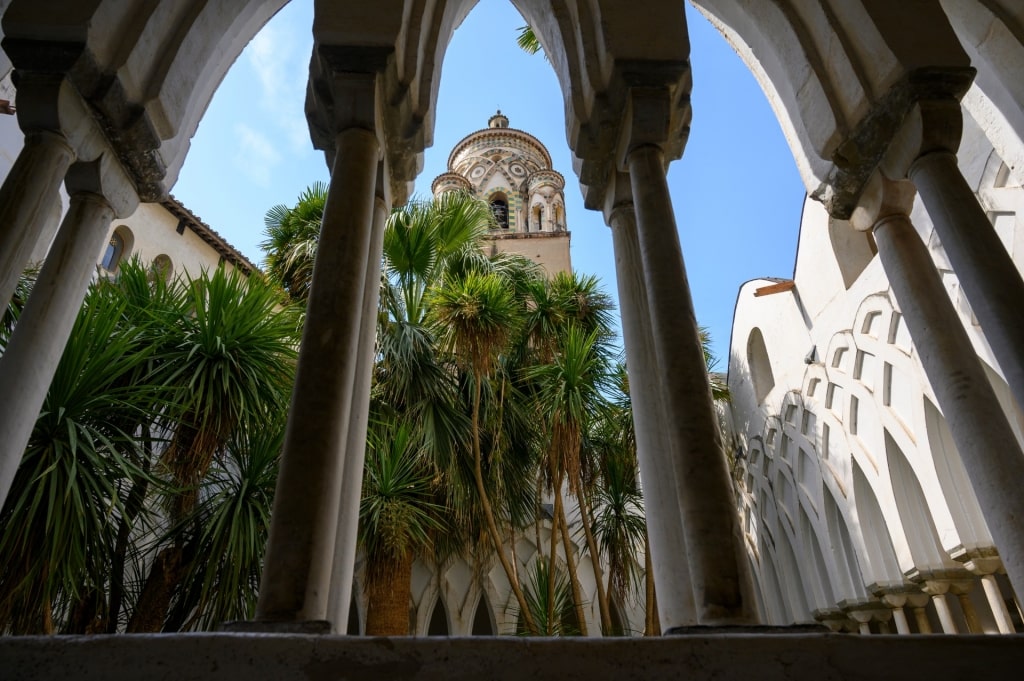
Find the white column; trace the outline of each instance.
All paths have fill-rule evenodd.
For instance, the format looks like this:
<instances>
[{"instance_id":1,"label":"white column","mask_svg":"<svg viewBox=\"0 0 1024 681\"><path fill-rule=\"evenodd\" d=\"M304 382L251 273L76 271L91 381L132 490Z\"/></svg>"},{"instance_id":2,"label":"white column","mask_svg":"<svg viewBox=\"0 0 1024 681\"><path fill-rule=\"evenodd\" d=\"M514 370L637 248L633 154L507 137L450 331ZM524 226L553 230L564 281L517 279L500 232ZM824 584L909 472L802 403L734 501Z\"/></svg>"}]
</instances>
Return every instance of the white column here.
<instances>
[{"instance_id":1,"label":"white column","mask_svg":"<svg viewBox=\"0 0 1024 681\"><path fill-rule=\"evenodd\" d=\"M373 224L363 290L363 302L359 335L358 355L342 477L341 498L337 528L329 605L328 609L334 632L345 634L349 615L357 542L358 522L364 471L365 451L375 344L380 285L382 247L388 208L384 198L377 197L374 205Z\"/></svg>"},{"instance_id":2,"label":"white column","mask_svg":"<svg viewBox=\"0 0 1024 681\"><path fill-rule=\"evenodd\" d=\"M951 151L935 151L922 156L911 165L908 175L917 188L948 258L966 294L1018 405L1024 409L1024 304L1024 281L986 214L959 169L955 154Z\"/></svg>"},{"instance_id":3,"label":"white column","mask_svg":"<svg viewBox=\"0 0 1024 681\"><path fill-rule=\"evenodd\" d=\"M63 135L48 131L32 131L26 135L24 145L0 190L0 307L5 307L13 295L19 277L28 261L48 218L58 212L60 201L58 191L67 171L76 155Z\"/></svg>"},{"instance_id":4,"label":"white column","mask_svg":"<svg viewBox=\"0 0 1024 681\"><path fill-rule=\"evenodd\" d=\"M255 619L259 622L307 624L310 631L327 631L330 625L326 620L340 497L340 478L358 356L358 345L364 299L363 294L373 216L374 192L380 149L375 132L360 128L348 128L336 135L335 155L314 271L271 520L271 526Z\"/></svg>"},{"instance_id":5,"label":"white column","mask_svg":"<svg viewBox=\"0 0 1024 681\"><path fill-rule=\"evenodd\" d=\"M931 623L926 612L926 607L931 597L923 593L921 594L912 594L908 595L907 600L910 605L920 634L927 634L932 633Z\"/></svg>"},{"instance_id":6,"label":"white column","mask_svg":"<svg viewBox=\"0 0 1024 681\"><path fill-rule=\"evenodd\" d=\"M0 506L5 500L78 313L115 211L105 197L89 191L74 191L69 180L70 205L24 310L0 361L0 390L9 397L0 413Z\"/></svg>"},{"instance_id":7,"label":"white column","mask_svg":"<svg viewBox=\"0 0 1024 681\"><path fill-rule=\"evenodd\" d=\"M1020 532L1020 519L1024 517L1024 495L1019 494L1018 481L1024 480L1024 455L991 387L981 363L947 294L929 253L910 221L908 211L913 198L913 187L906 181L895 182L875 177L872 186L873 197L864 199L875 203L873 210L858 208L853 217L856 225L871 223L880 258L922 364L950 430L1014 588L1024 594L1024 532ZM863 222L874 209L874 217Z\"/></svg>"},{"instance_id":8,"label":"white column","mask_svg":"<svg viewBox=\"0 0 1024 681\"><path fill-rule=\"evenodd\" d=\"M950 592L954 594L957 598L962 611L967 628L967 633L979 634L984 633L975 608L973 603L970 599L969 594L974 584L973 580L959 580L950 583Z\"/></svg>"},{"instance_id":9,"label":"white column","mask_svg":"<svg viewBox=\"0 0 1024 681\"><path fill-rule=\"evenodd\" d=\"M666 179L663 151L655 145L643 145L630 150L627 159L637 217L637 231L649 306L655 363L662 378L661 390L654 394L664 401L667 430L675 460L674 465L661 467L675 473L697 615L700 624L715 625L753 624L758 622L755 596L710 391L710 387Z\"/></svg>"},{"instance_id":10,"label":"white column","mask_svg":"<svg viewBox=\"0 0 1024 681\"><path fill-rule=\"evenodd\" d=\"M931 596L944 633L949 634L957 634L958 632L947 602L944 593L936 593Z\"/></svg>"},{"instance_id":11,"label":"white column","mask_svg":"<svg viewBox=\"0 0 1024 681\"><path fill-rule=\"evenodd\" d=\"M609 220L613 238L623 337L627 360L637 453L643 490L660 625L663 631L697 624L693 592L690 580L684 531L673 467L675 459L667 436L669 430L664 411L664 400L660 391L660 373L655 359L650 327L650 315L636 230L636 219L632 203L623 203L613 208Z\"/></svg>"},{"instance_id":12,"label":"white column","mask_svg":"<svg viewBox=\"0 0 1024 681\"><path fill-rule=\"evenodd\" d=\"M997 581L994 574L987 574L980 577L983 589L1000 633L1015 633L1015 630Z\"/></svg>"},{"instance_id":13,"label":"white column","mask_svg":"<svg viewBox=\"0 0 1024 681\"><path fill-rule=\"evenodd\" d=\"M911 634L904 607L907 601L907 595L900 593L888 593L883 595L881 599L892 611L892 616L895 623L898 634L904 635Z\"/></svg>"}]
</instances>

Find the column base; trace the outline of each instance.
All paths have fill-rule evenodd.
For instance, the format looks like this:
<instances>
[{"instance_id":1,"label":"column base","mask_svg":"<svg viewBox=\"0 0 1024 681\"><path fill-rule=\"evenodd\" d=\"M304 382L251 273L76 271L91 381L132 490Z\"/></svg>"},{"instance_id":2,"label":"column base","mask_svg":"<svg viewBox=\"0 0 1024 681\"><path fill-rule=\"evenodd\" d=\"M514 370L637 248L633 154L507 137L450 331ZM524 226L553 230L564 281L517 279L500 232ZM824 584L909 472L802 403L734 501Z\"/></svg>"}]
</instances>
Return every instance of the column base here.
<instances>
[{"instance_id":1,"label":"column base","mask_svg":"<svg viewBox=\"0 0 1024 681\"><path fill-rule=\"evenodd\" d=\"M721 634L754 634L758 635L773 634L824 634L833 633L829 628L821 624L795 624L791 625L697 625L674 627L663 632L662 636L712 635Z\"/></svg>"},{"instance_id":2,"label":"column base","mask_svg":"<svg viewBox=\"0 0 1024 681\"><path fill-rule=\"evenodd\" d=\"M326 620L288 621L243 620L224 622L218 627L221 632L246 633L302 634L310 635L326 635L331 633L331 622Z\"/></svg>"}]
</instances>

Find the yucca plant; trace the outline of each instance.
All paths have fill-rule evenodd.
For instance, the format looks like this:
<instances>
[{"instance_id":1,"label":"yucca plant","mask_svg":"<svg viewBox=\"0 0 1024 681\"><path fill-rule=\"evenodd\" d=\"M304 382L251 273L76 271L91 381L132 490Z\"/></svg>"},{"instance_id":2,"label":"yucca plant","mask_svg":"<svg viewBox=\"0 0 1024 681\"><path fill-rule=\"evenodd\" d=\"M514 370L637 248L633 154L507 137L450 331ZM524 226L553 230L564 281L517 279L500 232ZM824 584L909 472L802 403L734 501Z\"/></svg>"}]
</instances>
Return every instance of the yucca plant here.
<instances>
[{"instance_id":1,"label":"yucca plant","mask_svg":"<svg viewBox=\"0 0 1024 681\"><path fill-rule=\"evenodd\" d=\"M174 594L189 570L188 539L197 532L183 523L195 510L202 481L218 454L237 431L263 428L270 414L280 413L288 405L298 342L294 307L280 307L276 290L261 279L219 269L184 281L186 305L183 312L160 340L156 379L171 391L164 423L171 434L159 462L159 469L172 483L174 490L163 499L169 527L176 530L156 555L128 626L128 631L159 631L163 628Z\"/></svg>"},{"instance_id":2,"label":"yucca plant","mask_svg":"<svg viewBox=\"0 0 1024 681\"><path fill-rule=\"evenodd\" d=\"M0 621L14 633L53 633L60 629L101 631L105 615L102 596L109 580L110 556L114 554L119 520L125 516L125 491L134 480L146 479L139 442L131 425L152 417L152 410L160 407L147 386L128 379L148 360L151 349L138 341L146 329L123 323L127 308L125 302L94 287L88 293L56 371L0 518Z\"/></svg>"},{"instance_id":3,"label":"yucca plant","mask_svg":"<svg viewBox=\"0 0 1024 681\"><path fill-rule=\"evenodd\" d=\"M555 570L551 571L551 564L539 556L528 568L524 591L530 612L540 628L547 636L580 636L580 623L573 605L573 598L567 574L559 564L555 564ZM523 623L523 613L520 613L517 625L517 635L530 635Z\"/></svg>"},{"instance_id":4,"label":"yucca plant","mask_svg":"<svg viewBox=\"0 0 1024 681\"><path fill-rule=\"evenodd\" d=\"M193 528L192 545L187 552L198 558L190 562L180 593L169 616L169 621L182 623L178 628L209 630L226 621L250 619L255 611L264 550L269 532L270 516L284 434L284 412L269 415L266 427L235 432L209 472L203 478L199 503L190 518L185 519L185 526Z\"/></svg>"}]
</instances>

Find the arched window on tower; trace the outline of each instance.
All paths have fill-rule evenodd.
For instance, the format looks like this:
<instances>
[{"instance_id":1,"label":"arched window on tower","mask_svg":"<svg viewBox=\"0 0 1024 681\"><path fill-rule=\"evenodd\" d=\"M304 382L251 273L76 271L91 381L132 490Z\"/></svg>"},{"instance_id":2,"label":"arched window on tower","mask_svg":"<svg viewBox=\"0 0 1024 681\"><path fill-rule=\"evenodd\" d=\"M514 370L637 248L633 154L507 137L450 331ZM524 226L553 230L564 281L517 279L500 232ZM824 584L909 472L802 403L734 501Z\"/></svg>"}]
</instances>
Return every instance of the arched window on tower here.
<instances>
[{"instance_id":1,"label":"arched window on tower","mask_svg":"<svg viewBox=\"0 0 1024 681\"><path fill-rule=\"evenodd\" d=\"M508 229L509 225L508 214L508 204L504 197L499 195L491 200L490 207L495 220L500 228L504 229Z\"/></svg>"},{"instance_id":2,"label":"arched window on tower","mask_svg":"<svg viewBox=\"0 0 1024 681\"><path fill-rule=\"evenodd\" d=\"M538 204L533 207L533 218L531 231L543 231L543 205Z\"/></svg>"}]
</instances>

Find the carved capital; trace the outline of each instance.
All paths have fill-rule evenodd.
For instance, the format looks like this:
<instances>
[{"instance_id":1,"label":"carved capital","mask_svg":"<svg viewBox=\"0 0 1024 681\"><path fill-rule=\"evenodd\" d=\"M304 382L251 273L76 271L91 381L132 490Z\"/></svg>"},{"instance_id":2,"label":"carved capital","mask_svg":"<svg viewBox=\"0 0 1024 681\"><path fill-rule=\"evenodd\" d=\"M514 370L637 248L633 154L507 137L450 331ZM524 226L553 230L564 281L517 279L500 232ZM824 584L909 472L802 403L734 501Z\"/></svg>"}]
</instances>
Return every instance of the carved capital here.
<instances>
[{"instance_id":1,"label":"carved capital","mask_svg":"<svg viewBox=\"0 0 1024 681\"><path fill-rule=\"evenodd\" d=\"M946 102L956 103L956 115L960 116L958 102L970 86L976 72L972 67L922 67L909 72L876 101L850 134L836 148L832 155L833 169L811 197L822 202L833 218L849 219L874 172L880 167L889 177L903 177L911 163L921 154L950 138L952 129L942 132L949 123ZM924 102L942 103L933 106Z\"/></svg>"},{"instance_id":2,"label":"carved capital","mask_svg":"<svg viewBox=\"0 0 1024 681\"><path fill-rule=\"evenodd\" d=\"M125 218L132 214L138 206L139 197L129 178L118 163L114 162L109 155L103 155L93 161L79 161L71 165L65 177L65 185L70 196L83 193L90 194L102 197L110 207L117 218Z\"/></svg>"},{"instance_id":3,"label":"carved capital","mask_svg":"<svg viewBox=\"0 0 1024 681\"><path fill-rule=\"evenodd\" d=\"M870 231L886 220L893 217L908 217L913 206L916 190L912 182L905 180L890 180L880 172L876 171L871 176L850 218L850 222L858 231Z\"/></svg>"}]
</instances>

